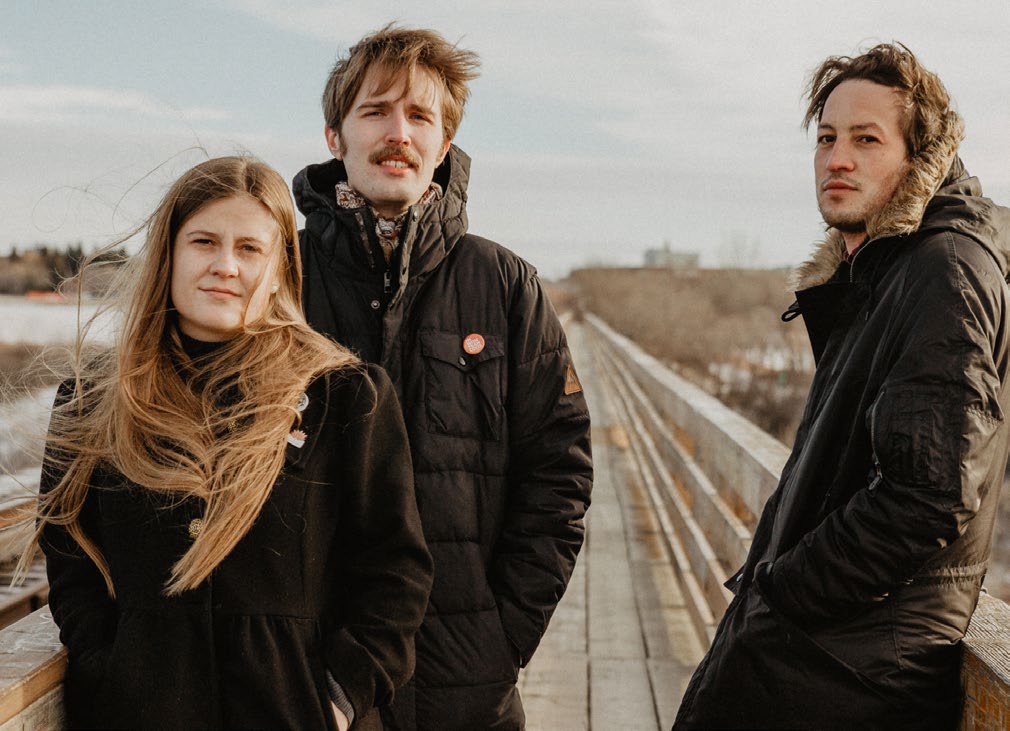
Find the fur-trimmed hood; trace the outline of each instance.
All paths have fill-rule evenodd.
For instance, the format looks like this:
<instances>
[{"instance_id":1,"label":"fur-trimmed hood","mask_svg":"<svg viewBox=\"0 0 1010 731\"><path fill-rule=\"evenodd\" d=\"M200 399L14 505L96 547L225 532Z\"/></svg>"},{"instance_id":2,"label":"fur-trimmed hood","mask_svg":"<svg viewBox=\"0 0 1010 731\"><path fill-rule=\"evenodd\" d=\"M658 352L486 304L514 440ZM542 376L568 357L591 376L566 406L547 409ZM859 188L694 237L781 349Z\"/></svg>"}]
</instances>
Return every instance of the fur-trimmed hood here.
<instances>
[{"instance_id":1,"label":"fur-trimmed hood","mask_svg":"<svg viewBox=\"0 0 1010 731\"><path fill-rule=\"evenodd\" d=\"M867 222L868 240L907 235L920 231L942 229L956 230L979 241L997 261L1005 278L1010 270L1010 211L981 196L981 187L977 179L969 176L956 151L963 137L963 126L957 116L952 114L946 119L944 132L912 160L909 171L886 206ZM844 258L846 249L842 233L834 228L829 228L823 241L816 245L811 259L793 271L789 282L791 290L798 291L824 283L833 275Z\"/></svg>"}]
</instances>

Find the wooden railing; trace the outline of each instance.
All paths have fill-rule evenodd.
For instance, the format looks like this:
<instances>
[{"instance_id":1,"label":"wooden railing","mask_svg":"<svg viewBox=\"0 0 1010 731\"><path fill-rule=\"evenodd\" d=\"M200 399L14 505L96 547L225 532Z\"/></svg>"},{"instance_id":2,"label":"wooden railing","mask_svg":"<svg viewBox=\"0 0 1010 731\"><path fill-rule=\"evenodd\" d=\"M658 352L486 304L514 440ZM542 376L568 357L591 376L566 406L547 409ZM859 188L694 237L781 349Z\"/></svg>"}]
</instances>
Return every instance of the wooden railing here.
<instances>
[{"instance_id":1,"label":"wooden railing","mask_svg":"<svg viewBox=\"0 0 1010 731\"><path fill-rule=\"evenodd\" d=\"M585 322L605 366L604 377L611 380L621 397L633 450L662 528L669 559L676 566L698 633L708 642L729 598L721 583L742 561L749 546L751 531L761 507L773 490L787 455L786 447L673 372L591 315ZM0 632L0 731L62 728L62 681L67 657L47 609L43 608ZM1010 728L1010 606L983 593L963 644L962 682L965 702L961 727L967 731Z\"/></svg>"},{"instance_id":2,"label":"wooden railing","mask_svg":"<svg viewBox=\"0 0 1010 731\"><path fill-rule=\"evenodd\" d=\"M19 731L31 729L63 729L62 685L66 666L66 652L59 640L58 631L47 608L42 608L0 632L0 731Z\"/></svg>"},{"instance_id":3,"label":"wooden railing","mask_svg":"<svg viewBox=\"0 0 1010 731\"><path fill-rule=\"evenodd\" d=\"M59 640L58 632L45 605L48 594L44 562L40 559L31 567L21 584L10 586L16 556L29 538L35 509L34 500L27 496L25 485L38 478L38 470L6 480L17 484L0 484L0 627L4 628L0 633L0 731L20 731L63 728L62 685L67 655Z\"/></svg>"},{"instance_id":4,"label":"wooden railing","mask_svg":"<svg viewBox=\"0 0 1010 731\"><path fill-rule=\"evenodd\" d=\"M749 546L751 533L763 505L776 486L788 453L785 446L668 368L592 315L586 317L601 360L608 364L603 373L621 394L641 472L663 530L670 560L676 565L684 594L690 604L698 633L709 641L730 597L721 584L741 564ZM963 643L962 681L964 704L961 729L1010 729L1010 605L983 593Z\"/></svg>"}]
</instances>

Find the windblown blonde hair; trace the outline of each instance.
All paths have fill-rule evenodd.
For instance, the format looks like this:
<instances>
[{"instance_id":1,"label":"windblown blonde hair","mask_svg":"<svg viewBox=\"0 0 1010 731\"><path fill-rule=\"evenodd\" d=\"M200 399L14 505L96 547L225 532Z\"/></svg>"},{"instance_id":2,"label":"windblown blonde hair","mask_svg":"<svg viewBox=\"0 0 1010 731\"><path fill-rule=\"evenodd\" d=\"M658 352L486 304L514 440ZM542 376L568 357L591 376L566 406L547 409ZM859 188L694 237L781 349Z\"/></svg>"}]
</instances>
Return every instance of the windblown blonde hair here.
<instances>
[{"instance_id":1,"label":"windblown blonde hair","mask_svg":"<svg viewBox=\"0 0 1010 731\"><path fill-rule=\"evenodd\" d=\"M65 381L52 413L43 481L56 484L41 496L36 544L46 524L62 524L100 569L112 597L116 591L108 564L96 542L83 531L79 518L96 471L115 470L132 483L175 500L197 498L205 504L203 530L173 567L164 589L169 596L197 587L232 550L255 522L283 465L288 434L298 420L297 405L309 382L324 372L357 366L358 358L308 327L301 309L301 268L293 206L287 187L280 175L262 162L246 157L223 157L196 165L174 183L148 221L146 243L121 280L133 286L126 296L122 324L113 349L97 357L77 356L73 378ZM248 196L265 206L279 227L280 247L275 247L279 285L262 317L207 355L191 358L183 349L170 296L173 243L181 225L206 204L234 196ZM21 560L26 566L32 552L27 550Z\"/></svg>"}]
</instances>

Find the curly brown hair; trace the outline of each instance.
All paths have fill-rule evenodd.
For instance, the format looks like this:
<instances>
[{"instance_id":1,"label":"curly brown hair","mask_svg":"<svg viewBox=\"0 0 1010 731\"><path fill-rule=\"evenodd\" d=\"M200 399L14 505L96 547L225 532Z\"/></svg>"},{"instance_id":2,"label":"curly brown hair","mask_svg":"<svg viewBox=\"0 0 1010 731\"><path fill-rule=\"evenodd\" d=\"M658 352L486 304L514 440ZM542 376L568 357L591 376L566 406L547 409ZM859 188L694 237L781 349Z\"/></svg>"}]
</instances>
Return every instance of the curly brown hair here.
<instances>
[{"instance_id":1,"label":"curly brown hair","mask_svg":"<svg viewBox=\"0 0 1010 731\"><path fill-rule=\"evenodd\" d=\"M858 56L833 56L826 59L811 75L807 94L809 101L804 118L804 127L820 120L825 103L834 89L844 81L856 79L867 80L897 90L902 100L904 111L905 140L909 157L914 158L930 147L953 127L963 130L963 124L958 114L951 107L951 100L944 86L937 76L923 67L913 53L903 44L895 42L879 44Z\"/></svg>"}]
</instances>

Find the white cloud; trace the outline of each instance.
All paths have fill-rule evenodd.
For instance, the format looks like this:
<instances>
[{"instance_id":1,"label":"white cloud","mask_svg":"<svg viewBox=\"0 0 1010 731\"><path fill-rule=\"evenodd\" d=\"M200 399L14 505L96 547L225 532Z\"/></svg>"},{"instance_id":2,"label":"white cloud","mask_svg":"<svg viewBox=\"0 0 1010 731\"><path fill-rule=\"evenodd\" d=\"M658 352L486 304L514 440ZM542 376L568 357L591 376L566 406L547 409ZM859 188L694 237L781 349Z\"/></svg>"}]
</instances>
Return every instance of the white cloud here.
<instances>
[{"instance_id":1,"label":"white cloud","mask_svg":"<svg viewBox=\"0 0 1010 731\"><path fill-rule=\"evenodd\" d=\"M968 123L964 160L996 200L1010 199L1010 168L1003 145L1010 133L1010 49L1001 32L1010 22L1007 0L979 0L970 15L906 0L852 0L844 7L815 0L672 2L668 0L442 1L408 4L392 0L364 3L345 0L222 0L233 10L260 21L277 40L277 67L293 75L292 57L312 58L320 87L327 62L365 34L395 19L409 26L431 27L481 54L484 63L459 140L475 158L469 208L474 231L512 246L550 274L589 259L640 261L640 252L669 238L676 247L712 252L737 231L762 241L767 263L798 262L821 231L810 181L812 141L800 128L804 77L824 57L895 38L908 44L946 83ZM86 231L120 230L149 211L164 183L198 158L173 155L201 143L211 155L250 149L291 177L303 164L326 157L315 111L288 115L283 124L255 113L285 77L265 78L256 98L245 100L213 70L214 50L206 47L206 68L191 72L230 109L173 106L162 101L167 91L154 84L131 91L117 91L106 77L86 87L5 85L0 74L0 156L7 172L0 181L0 220L18 240L73 240ZM131 186L167 159L170 165L139 189ZM0 69L20 59L0 45ZM252 123L262 136L247 134Z\"/></svg>"},{"instance_id":2,"label":"white cloud","mask_svg":"<svg viewBox=\"0 0 1010 731\"><path fill-rule=\"evenodd\" d=\"M0 85L0 122L64 124L71 123L76 125L85 122L120 125L141 119L183 123L204 122L218 122L227 120L228 114L220 109L201 107L178 108L162 102L148 94L136 91L64 85Z\"/></svg>"},{"instance_id":3,"label":"white cloud","mask_svg":"<svg viewBox=\"0 0 1010 731\"><path fill-rule=\"evenodd\" d=\"M393 3L311 2L292 3L273 0L228 0L226 4L236 11L241 12L281 29L324 40L351 42L359 36L398 17L398 13L387 14L383 5L392 7Z\"/></svg>"},{"instance_id":4,"label":"white cloud","mask_svg":"<svg viewBox=\"0 0 1010 731\"><path fill-rule=\"evenodd\" d=\"M0 74L11 74L21 70L21 65L17 63L17 60L12 49L5 45L0 45Z\"/></svg>"},{"instance_id":5,"label":"white cloud","mask_svg":"<svg viewBox=\"0 0 1010 731\"><path fill-rule=\"evenodd\" d=\"M400 3L387 0L365 4L353 2L309 2L295 3L279 0L229 0L229 6L283 30L334 43L334 50L344 50L366 33L393 21L409 26L433 27L448 39L478 52L483 60L483 75L509 88L595 108L625 106L638 96L628 91L628 84L636 88L644 71L655 69L655 45L642 29L648 27L645 1L586 0L582 2L545 3L531 0L504 2L418 4L407 9Z\"/></svg>"},{"instance_id":6,"label":"white cloud","mask_svg":"<svg viewBox=\"0 0 1010 731\"><path fill-rule=\"evenodd\" d=\"M75 128L58 129L46 125L5 124L0 132L0 157L4 162L4 173L0 178L0 220L4 224L0 248L9 244L28 245L38 242L63 243L82 241L89 245L108 243L136 227L151 212L172 181L188 168L209 157L249 152L263 158L290 179L321 144L314 141L208 133L199 137L185 130L145 129L138 127L117 129Z\"/></svg>"},{"instance_id":7,"label":"white cloud","mask_svg":"<svg viewBox=\"0 0 1010 731\"><path fill-rule=\"evenodd\" d=\"M13 50L7 46L0 45L0 74L11 74L21 72L25 67L18 60Z\"/></svg>"}]
</instances>

